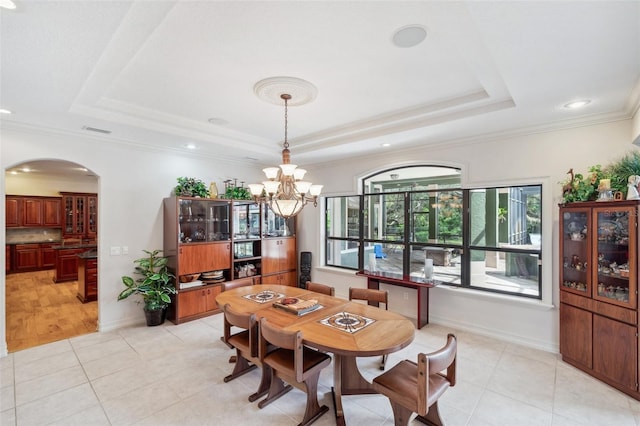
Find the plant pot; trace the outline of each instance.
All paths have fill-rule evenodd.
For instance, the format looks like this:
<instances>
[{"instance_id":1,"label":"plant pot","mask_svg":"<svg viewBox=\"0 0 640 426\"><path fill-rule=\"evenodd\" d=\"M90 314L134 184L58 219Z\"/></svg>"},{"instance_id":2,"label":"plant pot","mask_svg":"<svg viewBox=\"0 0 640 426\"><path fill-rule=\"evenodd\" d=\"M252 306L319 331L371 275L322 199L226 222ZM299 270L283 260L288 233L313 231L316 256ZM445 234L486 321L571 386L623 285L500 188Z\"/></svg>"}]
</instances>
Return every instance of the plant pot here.
<instances>
[{"instance_id":1,"label":"plant pot","mask_svg":"<svg viewBox=\"0 0 640 426\"><path fill-rule=\"evenodd\" d=\"M164 323L166 316L166 309L160 309L151 311L144 309L147 325L148 326L156 326L161 325Z\"/></svg>"}]
</instances>

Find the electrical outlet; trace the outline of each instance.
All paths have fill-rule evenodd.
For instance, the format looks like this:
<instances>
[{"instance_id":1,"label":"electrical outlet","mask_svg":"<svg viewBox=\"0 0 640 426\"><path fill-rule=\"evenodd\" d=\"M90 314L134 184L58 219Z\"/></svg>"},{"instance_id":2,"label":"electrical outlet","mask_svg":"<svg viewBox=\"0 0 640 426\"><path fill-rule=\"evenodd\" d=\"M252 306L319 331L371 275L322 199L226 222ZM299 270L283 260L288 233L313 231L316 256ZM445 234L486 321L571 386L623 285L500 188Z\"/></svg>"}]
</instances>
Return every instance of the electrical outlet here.
<instances>
[{"instance_id":1,"label":"electrical outlet","mask_svg":"<svg viewBox=\"0 0 640 426\"><path fill-rule=\"evenodd\" d=\"M120 256L121 254L121 248L118 246L113 246L115 247L110 247L110 255L113 256Z\"/></svg>"},{"instance_id":2,"label":"electrical outlet","mask_svg":"<svg viewBox=\"0 0 640 426\"><path fill-rule=\"evenodd\" d=\"M123 255L127 255L128 253L128 246L122 246L122 253Z\"/></svg>"}]
</instances>

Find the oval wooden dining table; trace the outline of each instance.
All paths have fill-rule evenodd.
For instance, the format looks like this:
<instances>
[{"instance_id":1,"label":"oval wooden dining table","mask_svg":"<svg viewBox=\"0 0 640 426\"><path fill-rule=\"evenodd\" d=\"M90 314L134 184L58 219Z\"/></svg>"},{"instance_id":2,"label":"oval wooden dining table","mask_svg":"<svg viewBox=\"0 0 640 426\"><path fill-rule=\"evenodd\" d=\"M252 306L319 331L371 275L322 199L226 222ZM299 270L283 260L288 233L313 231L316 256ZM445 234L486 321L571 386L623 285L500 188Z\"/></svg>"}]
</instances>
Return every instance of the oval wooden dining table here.
<instances>
[{"instance_id":1,"label":"oval wooden dining table","mask_svg":"<svg viewBox=\"0 0 640 426\"><path fill-rule=\"evenodd\" d=\"M364 378L357 367L356 357L378 356L398 351L410 344L414 340L415 330L414 323L402 315L373 306L340 298L312 292L301 288L277 285L260 284L255 286L240 287L219 294L216 299L217 304L221 307L228 303L236 310L247 313L255 313L258 319L265 317L271 323L288 330L298 330L302 332L305 345L333 354L334 368L333 376L334 382L333 391L336 420L337 425L345 425L342 395L349 395L375 393L370 382ZM272 306L284 297L296 297L303 300L315 299L322 307L300 316Z\"/></svg>"}]
</instances>

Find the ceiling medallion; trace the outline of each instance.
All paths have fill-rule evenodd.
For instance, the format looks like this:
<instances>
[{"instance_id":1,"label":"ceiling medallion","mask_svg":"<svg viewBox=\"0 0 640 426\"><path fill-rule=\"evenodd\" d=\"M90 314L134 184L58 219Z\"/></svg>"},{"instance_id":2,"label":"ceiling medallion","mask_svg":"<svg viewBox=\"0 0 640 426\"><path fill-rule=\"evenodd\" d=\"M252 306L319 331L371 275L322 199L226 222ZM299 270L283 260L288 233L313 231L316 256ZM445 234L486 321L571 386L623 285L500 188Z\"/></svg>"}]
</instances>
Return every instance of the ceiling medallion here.
<instances>
[{"instance_id":1,"label":"ceiling medallion","mask_svg":"<svg viewBox=\"0 0 640 426\"><path fill-rule=\"evenodd\" d=\"M317 88L311 83L305 80L293 77L278 76L264 79L257 82L254 86L254 93L261 99L267 102L277 105L282 105L282 95L286 94L290 95L288 106L294 106L303 105L312 101L317 97Z\"/></svg>"}]
</instances>

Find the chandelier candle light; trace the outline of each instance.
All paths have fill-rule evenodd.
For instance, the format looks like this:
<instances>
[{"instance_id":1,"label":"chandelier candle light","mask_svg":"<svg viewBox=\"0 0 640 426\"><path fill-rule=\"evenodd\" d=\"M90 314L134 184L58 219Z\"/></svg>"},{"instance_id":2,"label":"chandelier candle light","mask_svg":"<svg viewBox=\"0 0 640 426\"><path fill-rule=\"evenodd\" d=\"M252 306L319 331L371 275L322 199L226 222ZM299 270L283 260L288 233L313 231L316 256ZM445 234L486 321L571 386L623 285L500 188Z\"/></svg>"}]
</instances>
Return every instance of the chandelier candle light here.
<instances>
[{"instance_id":1,"label":"chandelier candle light","mask_svg":"<svg viewBox=\"0 0 640 426\"><path fill-rule=\"evenodd\" d=\"M266 201L274 213L279 216L289 218L297 215L308 202L313 202L314 207L317 207L317 200L323 185L314 185L310 182L302 180L307 171L290 163L290 152L287 138L288 126L288 102L292 96L288 94L281 94L280 97L284 100L285 110L285 134L282 155L282 163L279 167L269 167L262 170L268 180L258 184L248 184L249 189L256 202Z\"/></svg>"}]
</instances>

